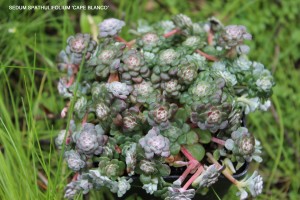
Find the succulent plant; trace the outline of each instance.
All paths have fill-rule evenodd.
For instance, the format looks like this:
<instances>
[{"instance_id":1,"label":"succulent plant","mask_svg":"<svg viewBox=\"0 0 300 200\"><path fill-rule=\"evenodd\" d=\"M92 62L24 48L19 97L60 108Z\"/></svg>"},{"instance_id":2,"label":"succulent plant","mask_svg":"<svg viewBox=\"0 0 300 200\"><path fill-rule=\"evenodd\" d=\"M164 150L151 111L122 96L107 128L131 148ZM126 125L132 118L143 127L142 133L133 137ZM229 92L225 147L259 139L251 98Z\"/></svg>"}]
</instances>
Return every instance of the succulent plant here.
<instances>
[{"instance_id":1,"label":"succulent plant","mask_svg":"<svg viewBox=\"0 0 300 200\"><path fill-rule=\"evenodd\" d=\"M94 125L90 123L85 123L87 124L84 124L81 130L73 135L73 140L76 144L76 147L78 152L87 156L97 155L101 154L103 150L103 146L106 144L107 140L108 139L106 135L104 135L104 130L98 125Z\"/></svg>"},{"instance_id":2,"label":"succulent plant","mask_svg":"<svg viewBox=\"0 0 300 200\"><path fill-rule=\"evenodd\" d=\"M118 188L117 195L118 197L122 197L131 187L130 183L132 183L132 179L128 179L128 180L124 177L120 177L122 178L118 178Z\"/></svg>"},{"instance_id":3,"label":"succulent plant","mask_svg":"<svg viewBox=\"0 0 300 200\"><path fill-rule=\"evenodd\" d=\"M68 45L66 51L68 53L80 54L87 53L91 53L91 52L94 48L96 45L96 41L92 40L91 36L88 34L83 34L79 33L74 36L70 36L67 40Z\"/></svg>"},{"instance_id":4,"label":"succulent plant","mask_svg":"<svg viewBox=\"0 0 300 200\"><path fill-rule=\"evenodd\" d=\"M191 36L187 37L185 41L182 43L183 47L185 47L190 50L191 50L191 53L195 51L197 49L201 48L205 45L206 41L205 43L199 36Z\"/></svg>"},{"instance_id":5,"label":"succulent plant","mask_svg":"<svg viewBox=\"0 0 300 200\"><path fill-rule=\"evenodd\" d=\"M122 99L122 100L127 98L130 94L132 90L132 87L125 84L126 83L117 82L113 82L111 83L107 83L106 86L109 92L112 93L115 98L117 98Z\"/></svg>"},{"instance_id":6,"label":"succulent plant","mask_svg":"<svg viewBox=\"0 0 300 200\"><path fill-rule=\"evenodd\" d=\"M191 19L187 16L183 14L177 14L179 15L175 15L172 20L173 20L174 24L181 29L188 28L186 27L191 27L193 23Z\"/></svg>"},{"instance_id":7,"label":"succulent plant","mask_svg":"<svg viewBox=\"0 0 300 200\"><path fill-rule=\"evenodd\" d=\"M188 89L189 90L185 92L181 95L180 100L181 103L193 104L198 103L196 104L203 103L216 103L221 102L222 98L223 89L225 86L225 81L223 78L219 77L205 76L208 72L201 72L199 76Z\"/></svg>"},{"instance_id":8,"label":"succulent plant","mask_svg":"<svg viewBox=\"0 0 300 200\"><path fill-rule=\"evenodd\" d=\"M238 129L242 124L242 120L244 115L241 109L235 108L234 107L228 117L228 123L227 127L225 131L226 133L230 134L234 131Z\"/></svg>"},{"instance_id":9,"label":"succulent plant","mask_svg":"<svg viewBox=\"0 0 300 200\"><path fill-rule=\"evenodd\" d=\"M206 167L205 171L194 181L192 185L195 187L201 188L202 187L209 187L217 182L222 170L224 170L224 167L221 167L219 170L218 167L214 164L211 165L207 167Z\"/></svg>"},{"instance_id":10,"label":"succulent plant","mask_svg":"<svg viewBox=\"0 0 300 200\"><path fill-rule=\"evenodd\" d=\"M161 130L164 130L168 128L169 124L169 119L174 115L177 110L178 106L176 104L160 103L154 103L150 105L148 115L148 119L147 117L148 123L152 126L159 126Z\"/></svg>"},{"instance_id":11,"label":"succulent plant","mask_svg":"<svg viewBox=\"0 0 300 200\"><path fill-rule=\"evenodd\" d=\"M128 180L124 177L118 178L117 181L113 180L112 180L106 176L103 176L100 172L99 170L90 170L88 174L88 175L92 180L95 185L96 188L106 187L110 189L111 192L116 193L117 193L118 197L122 197L130 188L130 184L133 180L132 179L128 179Z\"/></svg>"},{"instance_id":12,"label":"succulent plant","mask_svg":"<svg viewBox=\"0 0 300 200\"><path fill-rule=\"evenodd\" d=\"M225 80L226 84L231 84L229 85L233 86L237 84L237 79L235 74L230 72L226 67L226 63L224 62L216 62L212 65L212 69L217 75L221 77Z\"/></svg>"},{"instance_id":13,"label":"succulent plant","mask_svg":"<svg viewBox=\"0 0 300 200\"><path fill-rule=\"evenodd\" d=\"M150 76L150 72L149 68L145 65L144 66L145 62L143 56L139 51L135 50L129 50L123 55L122 60L123 64L119 67L118 71L122 73L121 80L129 84L136 83L140 83L145 79L149 78Z\"/></svg>"},{"instance_id":14,"label":"succulent plant","mask_svg":"<svg viewBox=\"0 0 300 200\"><path fill-rule=\"evenodd\" d=\"M179 60L180 54L173 49L166 49L162 51L161 51L159 55L159 65L164 66L174 66L178 64L179 62Z\"/></svg>"},{"instance_id":15,"label":"succulent plant","mask_svg":"<svg viewBox=\"0 0 300 200\"><path fill-rule=\"evenodd\" d=\"M137 144L135 143L128 143L130 144L125 144L125 147L121 148L123 149L122 154L125 156L126 170L129 176L133 175L135 173L134 171L136 167L137 159Z\"/></svg>"},{"instance_id":16,"label":"succulent plant","mask_svg":"<svg viewBox=\"0 0 300 200\"><path fill-rule=\"evenodd\" d=\"M114 159L110 160L109 158L105 157L100 157L99 160L99 168L98 168L101 174L108 177L112 180L116 180L118 177L123 175L125 170L125 163L116 159Z\"/></svg>"},{"instance_id":17,"label":"succulent plant","mask_svg":"<svg viewBox=\"0 0 300 200\"><path fill-rule=\"evenodd\" d=\"M157 53L161 48L164 44L165 40L164 37L160 36L153 32L149 32L147 33L142 35L141 38L138 39L136 43L139 48L143 49L143 51L148 52Z\"/></svg>"},{"instance_id":18,"label":"succulent plant","mask_svg":"<svg viewBox=\"0 0 300 200\"><path fill-rule=\"evenodd\" d=\"M68 164L68 167L74 171L78 171L85 167L86 164L82 159L80 155L80 154L73 150L69 150L71 151L66 151L64 155L65 158Z\"/></svg>"},{"instance_id":19,"label":"succulent plant","mask_svg":"<svg viewBox=\"0 0 300 200\"><path fill-rule=\"evenodd\" d=\"M164 200L191 200L195 195L195 191L194 189L184 190L176 185L172 187L168 187L168 190L169 194L167 198Z\"/></svg>"},{"instance_id":20,"label":"succulent plant","mask_svg":"<svg viewBox=\"0 0 300 200\"><path fill-rule=\"evenodd\" d=\"M143 122L144 124L145 119L141 112L136 107L132 107L126 110L122 113L122 124L123 132L131 132L136 131L141 129Z\"/></svg>"},{"instance_id":21,"label":"succulent plant","mask_svg":"<svg viewBox=\"0 0 300 200\"><path fill-rule=\"evenodd\" d=\"M68 45L65 50L61 51L58 57L58 68L62 70L71 70L70 74L71 72L72 74L75 69L76 65L80 65L83 59L84 59L88 60L93 52L96 46L96 41L92 40L91 36L88 34L83 34L79 33L74 36L70 36L67 40Z\"/></svg>"},{"instance_id":22,"label":"succulent plant","mask_svg":"<svg viewBox=\"0 0 300 200\"><path fill-rule=\"evenodd\" d=\"M184 84L189 85L197 78L198 74L199 65L197 65L197 63L189 61L188 58L186 59L182 59L182 60L178 68L178 71L177 76L179 77L179 81Z\"/></svg>"},{"instance_id":23,"label":"succulent plant","mask_svg":"<svg viewBox=\"0 0 300 200\"><path fill-rule=\"evenodd\" d=\"M163 82L161 83L161 87L163 90L163 95L164 95L168 98L170 98L179 99L180 97L181 92L180 92L183 88L183 87L179 82L177 79L170 79L169 81Z\"/></svg>"},{"instance_id":24,"label":"succulent plant","mask_svg":"<svg viewBox=\"0 0 300 200\"><path fill-rule=\"evenodd\" d=\"M65 193L64 198L71 199L73 199L74 198L76 194L83 193L81 194L86 194L93 188L93 184L89 182L89 181L85 179L81 179L79 176L78 179L76 181L72 181L67 185L65 189Z\"/></svg>"},{"instance_id":25,"label":"succulent plant","mask_svg":"<svg viewBox=\"0 0 300 200\"><path fill-rule=\"evenodd\" d=\"M158 179L159 178L155 177L151 179L149 183L145 184L144 183L142 188L146 190L146 193L153 194L156 190L157 192L158 184Z\"/></svg>"},{"instance_id":26,"label":"succulent plant","mask_svg":"<svg viewBox=\"0 0 300 200\"><path fill-rule=\"evenodd\" d=\"M165 34L173 30L174 28L175 30L175 25L173 21L169 20L162 20L164 21L160 21L154 24L154 28L157 33L160 34Z\"/></svg>"},{"instance_id":27,"label":"succulent plant","mask_svg":"<svg viewBox=\"0 0 300 200\"><path fill-rule=\"evenodd\" d=\"M202 104L193 109L193 111L191 114L191 121L196 124L197 124L200 129L205 130L209 130L213 133L226 128L228 124L228 116L231 111L232 108L231 104L227 103L223 103L223 104L215 106L211 104Z\"/></svg>"},{"instance_id":28,"label":"succulent plant","mask_svg":"<svg viewBox=\"0 0 300 200\"><path fill-rule=\"evenodd\" d=\"M64 78L60 78L59 82L58 83L58 91L61 96L65 98L68 98L73 97L73 93L70 91L68 86L67 85L67 80Z\"/></svg>"},{"instance_id":29,"label":"succulent plant","mask_svg":"<svg viewBox=\"0 0 300 200\"><path fill-rule=\"evenodd\" d=\"M144 82L138 83L133 85L133 90L131 93L130 98L131 102L135 104L138 103L144 104L145 103L150 104L155 102L159 93L157 90L155 90L151 82L147 81L142 81Z\"/></svg>"},{"instance_id":30,"label":"succulent plant","mask_svg":"<svg viewBox=\"0 0 300 200\"><path fill-rule=\"evenodd\" d=\"M78 118L84 118L82 117L86 114L87 110L87 103L88 103L86 98L83 96L78 99L77 100L74 106L74 111L76 114Z\"/></svg>"},{"instance_id":31,"label":"succulent plant","mask_svg":"<svg viewBox=\"0 0 300 200\"><path fill-rule=\"evenodd\" d=\"M55 139L55 144L58 149L62 149L63 143L64 141L67 136L67 131L65 130L61 130L58 135Z\"/></svg>"},{"instance_id":32,"label":"succulent plant","mask_svg":"<svg viewBox=\"0 0 300 200\"><path fill-rule=\"evenodd\" d=\"M261 193L263 184L262 178L255 172L250 178L239 181L232 176L244 163L253 161L262 162L260 142L244 127L243 119L246 115L257 110L267 110L271 104L270 97L275 83L271 72L260 63L249 59L246 54L251 50L243 41L252 39L244 26L236 25L223 26L219 20L211 18L203 22L193 22L187 15L179 14L172 19L151 24L143 20L139 20L137 29L129 31L139 37L128 42L119 35L126 22L112 18L104 20L99 25L98 43L94 42L89 34L79 34L69 37L65 49L58 54L58 69L63 72L58 84L59 94L68 101L61 113L64 118L69 111L71 116L69 130L61 130L55 140L56 147L64 153L65 160L68 166L76 175L66 187L65 198L73 199L79 194L86 194L92 189L107 188L121 198L131 187L132 180L130 176L138 176L143 188L148 194L167 199L192 199L196 194L195 189L190 189L191 185L203 192L218 180L221 172L238 187L241 199L247 198L249 190L254 197ZM167 182L165 178L171 174L171 167L184 167L184 173L173 183ZM206 167L207 161L212 164ZM193 174L190 178L187 174Z\"/></svg>"},{"instance_id":33,"label":"succulent plant","mask_svg":"<svg viewBox=\"0 0 300 200\"><path fill-rule=\"evenodd\" d=\"M226 26L220 36L219 40L219 44L223 46L224 48L229 49L236 47L240 52L241 53L247 53L248 51L248 46L244 45L243 46L243 41L246 40L251 40L252 38L251 34L248 33L245 26L237 25L228 25L230 26Z\"/></svg>"},{"instance_id":34,"label":"succulent plant","mask_svg":"<svg viewBox=\"0 0 300 200\"><path fill-rule=\"evenodd\" d=\"M232 151L232 152L236 157L239 162L243 162L245 159L248 163L252 161L252 159L258 162L262 162L262 158L260 157L261 151L261 149L260 142L254 138L254 136L248 132L248 129L244 127L239 127L236 131L232 132L231 137L231 138L226 140L225 146L227 149Z\"/></svg>"},{"instance_id":35,"label":"succulent plant","mask_svg":"<svg viewBox=\"0 0 300 200\"><path fill-rule=\"evenodd\" d=\"M104 43L98 46L98 47L94 52L91 58L88 62L88 65L91 66L95 67L95 74L99 77L103 79L107 79L107 78L110 73L114 73L117 71L121 64L121 58L123 54L123 49L127 46L123 43L121 43L110 41L112 40L108 40Z\"/></svg>"},{"instance_id":36,"label":"succulent plant","mask_svg":"<svg viewBox=\"0 0 300 200\"><path fill-rule=\"evenodd\" d=\"M259 175L257 171L253 171L255 172L248 178L243 180L244 181L239 182L238 187L240 191L236 194L239 195L241 200L247 199L248 198L248 194L246 190L245 191L246 187L250 192L253 198L254 197L255 197L262 193L263 185L263 180L261 176Z\"/></svg>"},{"instance_id":37,"label":"succulent plant","mask_svg":"<svg viewBox=\"0 0 300 200\"><path fill-rule=\"evenodd\" d=\"M139 164L139 168L142 172L144 174L149 175L157 173L158 171L155 165L155 163L147 160L141 160L141 162Z\"/></svg>"},{"instance_id":38,"label":"succulent plant","mask_svg":"<svg viewBox=\"0 0 300 200\"><path fill-rule=\"evenodd\" d=\"M145 152L145 155L147 159L150 159L154 157L154 155L158 155L163 157L167 157L170 155L169 146L169 142L168 138L163 137L160 133L159 129L157 127L153 127L144 137L139 140L139 144L141 145Z\"/></svg>"},{"instance_id":39,"label":"succulent plant","mask_svg":"<svg viewBox=\"0 0 300 200\"><path fill-rule=\"evenodd\" d=\"M114 18L108 18L110 19L106 19L101 23L99 25L99 37L105 37L114 36L118 34L121 30L124 25L125 27L125 22Z\"/></svg>"}]
</instances>

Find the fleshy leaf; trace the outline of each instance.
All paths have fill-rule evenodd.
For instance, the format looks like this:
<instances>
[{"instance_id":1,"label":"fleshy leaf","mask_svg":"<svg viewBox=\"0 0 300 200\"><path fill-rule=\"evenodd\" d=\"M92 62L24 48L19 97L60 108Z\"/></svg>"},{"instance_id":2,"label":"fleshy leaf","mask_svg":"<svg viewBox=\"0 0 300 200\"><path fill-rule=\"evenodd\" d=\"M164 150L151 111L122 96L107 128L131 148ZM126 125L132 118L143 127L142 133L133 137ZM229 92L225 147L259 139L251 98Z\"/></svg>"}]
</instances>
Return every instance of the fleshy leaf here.
<instances>
[{"instance_id":1,"label":"fleshy leaf","mask_svg":"<svg viewBox=\"0 0 300 200\"><path fill-rule=\"evenodd\" d=\"M198 135L193 131L191 131L187 133L187 139L186 144L190 145L193 144L197 143L198 141Z\"/></svg>"},{"instance_id":2,"label":"fleshy leaf","mask_svg":"<svg viewBox=\"0 0 300 200\"><path fill-rule=\"evenodd\" d=\"M178 143L174 143L170 145L170 153L173 155L177 155L179 153L180 149L180 145Z\"/></svg>"},{"instance_id":3,"label":"fleshy leaf","mask_svg":"<svg viewBox=\"0 0 300 200\"><path fill-rule=\"evenodd\" d=\"M210 143L211 139L211 137L212 137L210 132L209 131L205 131L197 129L197 131L196 131L198 135L199 139L198 141L201 143L206 144Z\"/></svg>"},{"instance_id":4,"label":"fleshy leaf","mask_svg":"<svg viewBox=\"0 0 300 200\"><path fill-rule=\"evenodd\" d=\"M193 157L199 161L201 161L203 158L205 154L205 150L203 146L200 144L193 144L191 145L187 145L185 146L187 150L191 153Z\"/></svg>"}]
</instances>

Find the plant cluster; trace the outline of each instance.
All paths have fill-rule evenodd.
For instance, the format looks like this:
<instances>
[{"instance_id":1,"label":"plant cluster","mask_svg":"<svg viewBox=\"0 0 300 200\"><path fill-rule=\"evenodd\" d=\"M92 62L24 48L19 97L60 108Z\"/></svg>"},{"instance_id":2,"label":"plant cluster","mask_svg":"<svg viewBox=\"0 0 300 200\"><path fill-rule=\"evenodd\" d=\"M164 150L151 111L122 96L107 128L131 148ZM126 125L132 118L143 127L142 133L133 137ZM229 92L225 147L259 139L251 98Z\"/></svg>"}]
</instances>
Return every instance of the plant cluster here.
<instances>
[{"instance_id":1,"label":"plant cluster","mask_svg":"<svg viewBox=\"0 0 300 200\"><path fill-rule=\"evenodd\" d=\"M98 42L94 41L89 34L79 34L69 37L66 49L61 51L58 57L58 66L64 73L58 84L59 94L75 104L69 129L61 131L55 142L59 149L63 149L66 162L75 175L66 188L65 198L71 199L80 193L86 194L92 189L107 187L120 198L131 188L132 176L138 175L143 187L147 193L170 200L181 199L192 199L197 191L203 192L217 181L221 173L239 188L238 194L242 200L248 197L248 191L254 197L261 193L263 185L262 177L256 172L251 176L239 182L231 175L247 162L262 162L260 142L242 124L243 116L257 110L267 110L270 105L270 98L274 84L272 74L261 63L247 59L250 48L243 42L252 38L246 27L238 25L223 26L216 18L211 18L204 22L194 22L187 16L180 14L173 17L171 21L161 21L151 25L141 21L137 29L130 31L138 37L128 43L118 35L126 23L117 19L105 19L99 26ZM187 167L174 183L166 182L163 177L170 175L172 167ZM61 113L64 118L72 103L68 103ZM190 179L186 180L188 174L193 174Z\"/></svg>"}]
</instances>

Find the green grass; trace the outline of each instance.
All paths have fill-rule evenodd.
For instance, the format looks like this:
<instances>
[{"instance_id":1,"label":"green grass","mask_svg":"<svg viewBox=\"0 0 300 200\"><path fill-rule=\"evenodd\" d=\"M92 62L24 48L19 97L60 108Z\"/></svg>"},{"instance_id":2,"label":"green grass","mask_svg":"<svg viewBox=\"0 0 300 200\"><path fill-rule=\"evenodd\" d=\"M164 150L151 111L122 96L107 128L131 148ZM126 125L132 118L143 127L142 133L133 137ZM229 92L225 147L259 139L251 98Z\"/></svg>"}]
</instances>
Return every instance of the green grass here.
<instances>
[{"instance_id":1,"label":"green grass","mask_svg":"<svg viewBox=\"0 0 300 200\"><path fill-rule=\"evenodd\" d=\"M246 1L232 0L225 3L220 0L209 1L197 0L188 0L189 4L180 0L125 1L111 1L114 5L107 11L38 11L34 12L26 11L8 11L9 2L0 0L0 144L0 199L63 199L64 188L72 174L62 160L62 153L56 150L53 141L59 130L65 128L67 120L60 119L59 114L64 105L63 99L59 97L56 87L60 74L56 68L55 61L56 55L64 46L67 37L81 30L92 32L87 25L86 14L92 15L96 24L105 17L117 17L125 20L129 27L135 28L138 18L143 18L152 22L163 19L169 19L173 14L182 13L189 15L195 20L201 21L211 16L215 16L226 24L244 24L255 39L249 43L251 47L250 58L262 62L273 72L277 83L272 99L272 109L268 112L251 114L247 120L248 127L262 143L264 148L264 162L259 165L251 165L251 171L258 168L265 180L265 187L263 193L258 199L289 199L296 200L300 198L300 125L299 121L300 95L300 90L298 86L300 81L300 36L299 22L300 18L300 2L291 0L283 1L260 0ZM92 192L91 199L113 199L104 192ZM23 0L28 5L44 5L45 1ZM234 199L236 190L233 186L224 199ZM127 29L121 35L128 40L132 38ZM88 0L88 4L103 5L102 1ZM52 5L59 4L64 5L67 1L51 1ZM43 188L43 179L47 179L47 189ZM79 1L70 1L75 5Z\"/></svg>"}]
</instances>

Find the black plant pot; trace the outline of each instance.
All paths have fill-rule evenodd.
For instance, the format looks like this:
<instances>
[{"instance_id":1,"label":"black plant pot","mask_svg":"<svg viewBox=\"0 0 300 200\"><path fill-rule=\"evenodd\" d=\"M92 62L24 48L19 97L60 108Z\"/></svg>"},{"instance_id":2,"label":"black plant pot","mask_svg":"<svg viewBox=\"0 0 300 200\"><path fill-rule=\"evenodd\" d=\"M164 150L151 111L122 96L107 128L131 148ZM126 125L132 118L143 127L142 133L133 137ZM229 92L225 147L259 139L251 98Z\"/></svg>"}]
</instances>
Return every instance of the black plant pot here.
<instances>
[{"instance_id":1,"label":"black plant pot","mask_svg":"<svg viewBox=\"0 0 300 200\"><path fill-rule=\"evenodd\" d=\"M194 199L209 200L211 200L218 199L216 195L217 194L219 198L222 198L227 192L232 183L221 174L217 183L216 183L210 188L209 189L208 193L204 196L198 193L197 192L194 198ZM158 198L153 195L147 194L145 190L142 188L142 184L139 180L139 176L132 176L133 182L131 185L131 189L121 198L118 198L115 194L115 199L122 200L130 196L138 196L142 198L144 200L157 200ZM247 171L248 171L249 163L245 163L233 176L235 179L239 180L243 179L246 175ZM165 177L164 178L165 181L171 183L178 179L180 175L179 174L179 173L184 171L185 168L179 168L175 169L173 168L172 172L179 175L172 175ZM191 175L187 177L187 178L191 177Z\"/></svg>"}]
</instances>

